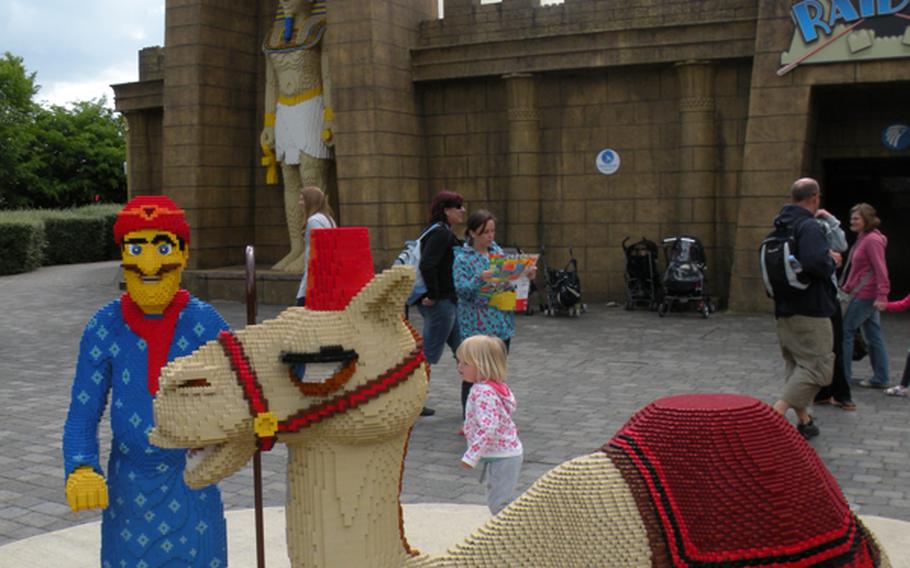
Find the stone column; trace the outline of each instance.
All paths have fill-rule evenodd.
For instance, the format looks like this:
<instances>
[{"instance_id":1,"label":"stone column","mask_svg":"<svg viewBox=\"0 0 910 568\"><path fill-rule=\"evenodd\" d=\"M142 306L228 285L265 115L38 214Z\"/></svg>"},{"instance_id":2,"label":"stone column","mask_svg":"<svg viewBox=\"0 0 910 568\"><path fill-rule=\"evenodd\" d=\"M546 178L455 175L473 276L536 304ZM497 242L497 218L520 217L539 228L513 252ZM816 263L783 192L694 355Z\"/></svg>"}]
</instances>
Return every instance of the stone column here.
<instances>
[{"instance_id":1,"label":"stone column","mask_svg":"<svg viewBox=\"0 0 910 568\"><path fill-rule=\"evenodd\" d=\"M153 150L148 143L149 135L149 124L145 113L140 111L122 112L125 120L126 160L127 166L126 171L127 177L128 197L132 198L138 195L157 194L161 192L160 181L160 169L157 187L151 180L150 158Z\"/></svg>"},{"instance_id":2,"label":"stone column","mask_svg":"<svg viewBox=\"0 0 910 568\"><path fill-rule=\"evenodd\" d=\"M680 88L679 97L680 131L678 152L679 162L679 188L675 205L675 218L668 223L680 233L693 234L702 240L707 250L713 288L712 295L718 295L725 287L727 267L717 264L724 255L717 252L723 246L718 241L718 224L723 221L719 218L716 190L717 150L714 85L715 65L707 61L685 61L675 64Z\"/></svg>"},{"instance_id":3,"label":"stone column","mask_svg":"<svg viewBox=\"0 0 910 568\"><path fill-rule=\"evenodd\" d=\"M128 83L112 85L115 95L115 109L121 112L126 122L127 181L129 197L162 193L162 124L164 80L164 49L160 47L149 47L139 51L139 81Z\"/></svg>"},{"instance_id":4,"label":"stone column","mask_svg":"<svg viewBox=\"0 0 910 568\"><path fill-rule=\"evenodd\" d=\"M508 153L509 175L506 196L506 219L504 235L497 239L501 244L516 245L527 250L538 250L541 244L539 234L541 223L541 198L539 170L540 150L540 133L536 83L531 74L517 73L504 76L506 87L508 131Z\"/></svg>"},{"instance_id":5,"label":"stone column","mask_svg":"<svg viewBox=\"0 0 910 568\"><path fill-rule=\"evenodd\" d=\"M788 189L794 180L810 173L814 148L811 73L806 69L779 76L776 72L780 65L780 53L791 36L793 28L788 2L758 2L759 14L756 26L756 45L750 84L749 104L738 193L733 264L730 286L730 309L742 312L770 312L774 302L766 297L760 271L758 253L759 243L772 228L772 220L782 206L789 201ZM852 77L854 70L850 63L841 67L825 65L815 69L829 77L835 76ZM831 73L843 69L843 74Z\"/></svg>"},{"instance_id":6,"label":"stone column","mask_svg":"<svg viewBox=\"0 0 910 568\"><path fill-rule=\"evenodd\" d=\"M241 0L165 0L166 21L163 96L162 155L162 183L164 190L186 213L191 230L192 252L189 258L189 269L204 269L237 264L242 257L244 246L253 241L254 172L258 171L258 138L261 121L257 121L257 71L260 65L262 40L258 30L258 3Z\"/></svg>"},{"instance_id":7,"label":"stone column","mask_svg":"<svg viewBox=\"0 0 910 568\"><path fill-rule=\"evenodd\" d=\"M710 213L695 215L695 200L706 199L713 203L716 167L716 135L714 115L715 108L714 87L714 68L712 64L704 61L688 61L675 64L680 84L680 133L678 153L679 161L679 192L677 198L677 221L679 229L683 231L698 229L691 226L714 222L713 205L709 207ZM708 235L703 235L704 240L708 240Z\"/></svg>"},{"instance_id":8,"label":"stone column","mask_svg":"<svg viewBox=\"0 0 910 568\"><path fill-rule=\"evenodd\" d=\"M333 102L335 113L335 150L340 214L343 224L366 226L370 231L372 254L378 269L390 264L406 239L414 239L426 222L430 195L423 190L421 164L424 153L420 113L412 75L410 50L418 44L420 22L436 19L437 0L329 0L328 5L328 29L324 39L331 69Z\"/></svg>"}]
</instances>

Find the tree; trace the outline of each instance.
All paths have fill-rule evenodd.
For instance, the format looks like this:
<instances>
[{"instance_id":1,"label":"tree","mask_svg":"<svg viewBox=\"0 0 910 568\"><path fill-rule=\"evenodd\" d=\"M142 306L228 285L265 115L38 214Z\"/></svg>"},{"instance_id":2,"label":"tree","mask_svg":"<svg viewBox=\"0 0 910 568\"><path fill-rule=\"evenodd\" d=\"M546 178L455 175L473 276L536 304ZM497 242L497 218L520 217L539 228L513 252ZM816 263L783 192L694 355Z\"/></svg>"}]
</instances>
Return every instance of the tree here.
<instances>
[{"instance_id":1,"label":"tree","mask_svg":"<svg viewBox=\"0 0 910 568\"><path fill-rule=\"evenodd\" d=\"M90 203L98 199L105 202L124 202L126 197L126 182L123 166L125 151L123 136L123 120L105 105L107 101L103 98L73 103L70 109L56 105L42 110L36 116L35 147L27 167L38 181L32 199L34 207L72 207Z\"/></svg>"},{"instance_id":2,"label":"tree","mask_svg":"<svg viewBox=\"0 0 910 568\"><path fill-rule=\"evenodd\" d=\"M107 107L105 98L71 103L70 108L55 105L45 109L33 101L39 87L35 82L36 74L27 72L22 59L7 52L0 61L0 208L42 207L47 208L69 207L87 204L97 200L109 202L124 202L126 197L126 178L122 167L125 157L124 120Z\"/></svg>"},{"instance_id":3,"label":"tree","mask_svg":"<svg viewBox=\"0 0 910 568\"><path fill-rule=\"evenodd\" d=\"M40 86L35 83L36 73L27 73L22 58L6 52L0 60L0 208L17 207L27 205L27 189L32 181L28 172L20 166L26 159L34 140L34 117L39 107L32 101Z\"/></svg>"}]
</instances>

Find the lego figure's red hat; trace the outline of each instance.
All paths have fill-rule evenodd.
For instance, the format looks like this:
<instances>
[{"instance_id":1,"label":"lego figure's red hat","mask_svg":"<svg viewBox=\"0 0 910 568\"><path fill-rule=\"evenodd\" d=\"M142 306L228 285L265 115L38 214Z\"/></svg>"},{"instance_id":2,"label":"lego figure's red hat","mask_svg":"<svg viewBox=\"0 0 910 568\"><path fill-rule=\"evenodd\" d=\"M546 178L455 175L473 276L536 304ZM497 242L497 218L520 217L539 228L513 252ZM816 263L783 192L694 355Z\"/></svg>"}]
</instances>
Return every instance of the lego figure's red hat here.
<instances>
[{"instance_id":1,"label":"lego figure's red hat","mask_svg":"<svg viewBox=\"0 0 910 568\"><path fill-rule=\"evenodd\" d=\"M343 310L354 296L373 278L374 274L368 231L366 227L345 227L341 228L313 229L310 235L309 262L307 271L306 308L317 311L336 311Z\"/></svg>"},{"instance_id":2,"label":"lego figure's red hat","mask_svg":"<svg viewBox=\"0 0 910 568\"><path fill-rule=\"evenodd\" d=\"M169 198L165 196L139 196L130 200L118 214L114 227L114 241L119 245L126 234L134 231L146 229L159 229L168 231L176 235L188 244L190 240L190 231L183 211Z\"/></svg>"}]
</instances>

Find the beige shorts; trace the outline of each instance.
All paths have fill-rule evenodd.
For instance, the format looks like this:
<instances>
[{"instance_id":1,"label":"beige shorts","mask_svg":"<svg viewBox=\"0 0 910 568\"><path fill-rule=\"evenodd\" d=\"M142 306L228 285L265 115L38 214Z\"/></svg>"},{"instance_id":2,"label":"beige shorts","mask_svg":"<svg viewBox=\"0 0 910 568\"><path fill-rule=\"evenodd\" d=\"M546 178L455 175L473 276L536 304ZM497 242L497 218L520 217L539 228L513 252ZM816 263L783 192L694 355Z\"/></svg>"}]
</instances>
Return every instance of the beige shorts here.
<instances>
[{"instance_id":1,"label":"beige shorts","mask_svg":"<svg viewBox=\"0 0 910 568\"><path fill-rule=\"evenodd\" d=\"M777 318L777 332L786 368L785 378L786 382L781 398L794 408L805 409L811 405L815 396L821 388L830 384L833 376L835 357L833 350L833 331L829 318L796 315Z\"/></svg>"}]
</instances>

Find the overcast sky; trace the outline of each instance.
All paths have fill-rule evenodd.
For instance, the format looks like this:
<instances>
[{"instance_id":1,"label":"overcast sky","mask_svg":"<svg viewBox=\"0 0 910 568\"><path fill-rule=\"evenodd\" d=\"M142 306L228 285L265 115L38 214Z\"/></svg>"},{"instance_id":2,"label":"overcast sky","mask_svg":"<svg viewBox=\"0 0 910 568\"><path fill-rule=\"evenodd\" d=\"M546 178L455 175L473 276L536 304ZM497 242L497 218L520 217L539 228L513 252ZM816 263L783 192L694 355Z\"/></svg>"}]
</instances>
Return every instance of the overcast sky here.
<instances>
[{"instance_id":1,"label":"overcast sky","mask_svg":"<svg viewBox=\"0 0 910 568\"><path fill-rule=\"evenodd\" d=\"M0 54L8 51L24 58L25 67L31 72L37 72L37 82L41 87L37 100L53 104L61 104L107 96L109 105L113 106L113 92L108 85L138 80L138 50L145 47L164 44L164 0L0 0ZM543 4L560 3L564 0L542 0ZM482 0L484 4L501 0Z\"/></svg>"},{"instance_id":2,"label":"overcast sky","mask_svg":"<svg viewBox=\"0 0 910 568\"><path fill-rule=\"evenodd\" d=\"M112 105L113 93L108 85L138 80L138 49L164 43L164 0L0 0L0 53L8 51L23 58L29 72L37 72L37 82L41 87L37 100L57 104L106 96Z\"/></svg>"}]
</instances>

